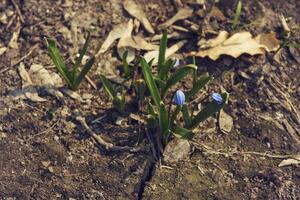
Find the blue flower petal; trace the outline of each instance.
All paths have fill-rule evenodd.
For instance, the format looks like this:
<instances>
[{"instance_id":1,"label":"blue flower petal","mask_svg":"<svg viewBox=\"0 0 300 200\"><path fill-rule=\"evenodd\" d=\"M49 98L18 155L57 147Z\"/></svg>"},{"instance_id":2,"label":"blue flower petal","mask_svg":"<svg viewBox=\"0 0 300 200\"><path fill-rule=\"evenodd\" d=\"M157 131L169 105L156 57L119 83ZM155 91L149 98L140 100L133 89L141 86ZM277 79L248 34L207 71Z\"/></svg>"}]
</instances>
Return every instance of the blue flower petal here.
<instances>
[{"instance_id":1,"label":"blue flower petal","mask_svg":"<svg viewBox=\"0 0 300 200\"><path fill-rule=\"evenodd\" d=\"M174 96L174 101L176 105L182 106L185 102L185 95L181 90L177 90Z\"/></svg>"},{"instance_id":2,"label":"blue flower petal","mask_svg":"<svg viewBox=\"0 0 300 200\"><path fill-rule=\"evenodd\" d=\"M212 98L214 102L220 105L223 103L223 100L222 96L218 93L212 93Z\"/></svg>"}]
</instances>

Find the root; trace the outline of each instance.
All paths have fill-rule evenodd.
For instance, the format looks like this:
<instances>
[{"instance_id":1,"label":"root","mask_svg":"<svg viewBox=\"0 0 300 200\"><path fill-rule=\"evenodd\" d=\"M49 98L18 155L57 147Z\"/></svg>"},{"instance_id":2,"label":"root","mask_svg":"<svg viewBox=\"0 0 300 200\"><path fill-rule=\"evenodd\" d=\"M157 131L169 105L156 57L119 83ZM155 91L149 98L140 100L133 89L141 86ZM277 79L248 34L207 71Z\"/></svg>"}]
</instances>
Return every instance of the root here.
<instances>
[{"instance_id":1,"label":"root","mask_svg":"<svg viewBox=\"0 0 300 200\"><path fill-rule=\"evenodd\" d=\"M97 143L98 144L106 150L108 151L119 152L123 151L124 152L136 153L139 152L144 151L147 149L144 147L137 147L121 146L117 146L112 143L105 141L101 136L96 134L87 124L85 118L81 116L77 116L76 119L85 129L86 131Z\"/></svg>"}]
</instances>

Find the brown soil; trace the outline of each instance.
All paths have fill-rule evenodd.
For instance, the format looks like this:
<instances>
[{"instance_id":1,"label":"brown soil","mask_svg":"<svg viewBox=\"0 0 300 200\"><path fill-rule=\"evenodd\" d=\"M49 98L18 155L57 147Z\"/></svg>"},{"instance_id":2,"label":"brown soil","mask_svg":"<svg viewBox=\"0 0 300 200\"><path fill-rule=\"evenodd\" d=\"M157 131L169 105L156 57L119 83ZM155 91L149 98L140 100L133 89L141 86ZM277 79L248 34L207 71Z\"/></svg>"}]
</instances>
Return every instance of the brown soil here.
<instances>
[{"instance_id":1,"label":"brown soil","mask_svg":"<svg viewBox=\"0 0 300 200\"><path fill-rule=\"evenodd\" d=\"M298 166L277 167L283 159L273 155L294 155L300 152L300 124L299 113L300 89L299 81L300 77L299 48L283 47L275 54L251 57L244 55L237 59L225 56L214 62L208 59L197 59L200 73L207 71L216 77L205 93L221 90L220 85L230 93L230 99L224 111L232 117L234 126L231 133L225 134L220 131L216 117L204 122L192 142L193 150L188 158L166 168L162 165L148 166L152 156L149 152L128 153L124 152L116 153L107 152L96 144L74 118L75 111L85 116L89 125L94 131L115 144L122 146L149 145L144 137L144 127L124 114L127 126L118 126L112 121L111 105L102 88L95 90L85 80L79 89L78 94L93 94L92 98L82 102L66 97L62 103L40 89L39 94L48 101L39 103L26 100L13 100L8 96L14 91L21 88L21 79L18 73L18 65L13 64L28 53L34 45L38 43L38 48L22 61L27 69L34 63L41 64L50 70L54 70L43 41L43 36L47 35L56 39L65 57L71 56L68 49L75 47L62 31L62 27L71 30L71 15L75 14L80 20L78 27L78 34L81 38L87 30L92 29L92 43L91 54L104 41L113 25L128 20L129 16L122 8L122 0L104 0L74 1L70 7L65 1L53 1L21 0L16 2L24 19L21 23L21 30L16 49L9 48L0 58L0 199L223 199L300 199L300 171ZM245 25L261 18L266 21L263 26L250 25L243 28L255 34L263 32L276 31L280 33L280 13L289 18L290 27L298 27L289 40L299 43L300 1L296 0L244 1L241 23ZM154 27L168 19L176 13L175 1L161 0L137 1L145 10L148 18ZM206 1L207 10L202 14L203 7L188 1L184 5L198 10L200 14L190 19L200 27L199 32L204 33L208 30L218 31L224 29L230 30L230 24L212 19L208 22L204 18L212 6L212 1ZM13 11L6 24L0 23L0 44L7 46L16 28L18 15L12 1L0 1L0 14ZM95 83L99 83L97 72L102 68L109 69L121 64L117 57L116 49L113 47L98 59L89 76ZM216 6L223 12L228 21L233 18L236 1L221 0ZM188 52L195 49L198 38L197 33L191 33L191 38L181 53ZM95 123L91 122L100 117L105 117ZM187 26L187 23L178 22L182 27ZM142 29L141 35L150 36ZM55 110L54 115L49 114L51 110ZM209 33L203 36L210 37Z\"/></svg>"}]
</instances>

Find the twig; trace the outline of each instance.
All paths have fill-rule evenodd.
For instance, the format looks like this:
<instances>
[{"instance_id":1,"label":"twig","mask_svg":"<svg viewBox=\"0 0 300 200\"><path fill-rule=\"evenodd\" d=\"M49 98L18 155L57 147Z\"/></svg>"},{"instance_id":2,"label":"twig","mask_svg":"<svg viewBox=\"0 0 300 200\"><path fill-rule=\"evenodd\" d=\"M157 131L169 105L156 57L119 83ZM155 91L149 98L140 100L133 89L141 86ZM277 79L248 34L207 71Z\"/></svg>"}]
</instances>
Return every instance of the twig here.
<instances>
[{"instance_id":1,"label":"twig","mask_svg":"<svg viewBox=\"0 0 300 200\"><path fill-rule=\"evenodd\" d=\"M34 51L39 45L38 43L36 44L32 47L28 53L18 60L9 67L14 67L15 66L31 55Z\"/></svg>"},{"instance_id":2,"label":"twig","mask_svg":"<svg viewBox=\"0 0 300 200\"><path fill-rule=\"evenodd\" d=\"M86 75L85 77L89 83L93 88L93 89L97 90L97 87L95 83Z\"/></svg>"},{"instance_id":3,"label":"twig","mask_svg":"<svg viewBox=\"0 0 300 200\"><path fill-rule=\"evenodd\" d=\"M25 22L20 10L18 6L14 0L11 0L11 1L17 12L19 16L22 23L24 23Z\"/></svg>"},{"instance_id":4,"label":"twig","mask_svg":"<svg viewBox=\"0 0 300 200\"><path fill-rule=\"evenodd\" d=\"M80 122L80 123L85 129L89 135L93 137L95 141L105 149L109 151L117 151L117 152L121 151L125 151L133 153L139 152L143 150L146 150L142 147L137 147L121 146L117 146L111 143L107 142L99 135L98 135L92 130L90 128L87 124L84 117L80 116L78 116L77 115L76 120Z\"/></svg>"},{"instance_id":5,"label":"twig","mask_svg":"<svg viewBox=\"0 0 300 200\"><path fill-rule=\"evenodd\" d=\"M193 142L191 143L195 145L195 147L201 150L203 150L207 153L211 154L220 155L227 157L231 155L232 156L237 154L240 155L253 155L265 157L269 158L282 159L286 159L290 158L298 160L297 155L282 155L270 154L265 152L265 153L250 151L230 151L226 152L226 150L212 150L212 148L206 145L197 143L195 142Z\"/></svg>"},{"instance_id":6,"label":"twig","mask_svg":"<svg viewBox=\"0 0 300 200\"><path fill-rule=\"evenodd\" d=\"M22 62L23 60L30 56L39 45L40 44L35 44L26 55L25 55L18 60L9 67L7 67L0 71L0 74L5 72L9 70L11 68Z\"/></svg>"}]
</instances>

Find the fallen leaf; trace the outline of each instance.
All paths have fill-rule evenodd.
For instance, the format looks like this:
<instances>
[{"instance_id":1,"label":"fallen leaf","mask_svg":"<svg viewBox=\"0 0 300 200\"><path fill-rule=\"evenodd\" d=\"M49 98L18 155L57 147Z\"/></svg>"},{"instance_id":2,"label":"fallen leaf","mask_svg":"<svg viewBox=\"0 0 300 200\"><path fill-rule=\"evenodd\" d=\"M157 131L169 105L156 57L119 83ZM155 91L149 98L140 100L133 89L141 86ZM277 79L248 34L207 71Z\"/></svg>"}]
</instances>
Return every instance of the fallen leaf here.
<instances>
[{"instance_id":1,"label":"fallen leaf","mask_svg":"<svg viewBox=\"0 0 300 200\"><path fill-rule=\"evenodd\" d=\"M211 48L215 47L219 45L227 39L229 34L227 31L220 31L217 37L213 39L207 40L207 41L203 39L200 40L197 45L200 46L201 49Z\"/></svg>"},{"instance_id":2,"label":"fallen leaf","mask_svg":"<svg viewBox=\"0 0 300 200\"><path fill-rule=\"evenodd\" d=\"M199 42L200 46L200 51L195 53L191 53L191 55L195 55L201 57L205 57L207 56L213 60L217 60L221 55L228 55L236 58L245 53L251 55L264 54L266 50L267 52L276 51L280 46L280 41L276 37L275 33L272 32L267 34L261 34L254 38L252 37L251 33L247 32L243 32L237 33L228 38L228 33L221 31L218 36L214 39ZM207 48L209 49L202 49Z\"/></svg>"},{"instance_id":3,"label":"fallen leaf","mask_svg":"<svg viewBox=\"0 0 300 200\"><path fill-rule=\"evenodd\" d=\"M142 8L142 7L137 4L132 0L126 0L123 2L123 6L126 11L132 16L139 20L143 25L148 32L154 34L154 30L152 26L148 20L145 13L144 12Z\"/></svg>"},{"instance_id":4,"label":"fallen leaf","mask_svg":"<svg viewBox=\"0 0 300 200\"><path fill-rule=\"evenodd\" d=\"M264 46L262 47L268 52L270 52L278 50L280 47L280 41L276 38L276 34L275 32L271 32L266 34L261 34L257 36L256 36L255 40L260 44Z\"/></svg>"},{"instance_id":5,"label":"fallen leaf","mask_svg":"<svg viewBox=\"0 0 300 200\"><path fill-rule=\"evenodd\" d=\"M189 8L180 8L180 10L171 18L164 23L159 25L158 28L159 30L164 29L170 26L176 22L177 21L185 19L191 17L193 14L193 10Z\"/></svg>"},{"instance_id":6,"label":"fallen leaf","mask_svg":"<svg viewBox=\"0 0 300 200\"><path fill-rule=\"evenodd\" d=\"M61 87L64 85L62 80L58 74L53 72L50 72L43 67L42 65L36 64L32 64L28 72L28 73L33 85L43 87L49 88L51 87L56 88Z\"/></svg>"},{"instance_id":7,"label":"fallen leaf","mask_svg":"<svg viewBox=\"0 0 300 200\"><path fill-rule=\"evenodd\" d=\"M119 24L114 27L110 32L108 36L102 45L100 49L96 55L97 58L101 53L102 53L106 52L113 42L118 39L121 38L128 28L129 27L130 29L132 22L132 20L127 21L129 22Z\"/></svg>"},{"instance_id":8,"label":"fallen leaf","mask_svg":"<svg viewBox=\"0 0 300 200\"><path fill-rule=\"evenodd\" d=\"M76 100L80 100L81 101L82 100L80 95L76 92L66 88L62 88L62 90L61 90L63 93Z\"/></svg>"},{"instance_id":9,"label":"fallen leaf","mask_svg":"<svg viewBox=\"0 0 300 200\"><path fill-rule=\"evenodd\" d=\"M231 116L226 113L225 112L223 109L220 111L219 118L219 126L222 132L226 134L231 132L233 125L233 120Z\"/></svg>"},{"instance_id":10,"label":"fallen leaf","mask_svg":"<svg viewBox=\"0 0 300 200\"><path fill-rule=\"evenodd\" d=\"M211 8L210 14L209 12L208 16L209 18L213 18L219 21L225 21L226 19L226 18L220 9L214 6Z\"/></svg>"},{"instance_id":11,"label":"fallen leaf","mask_svg":"<svg viewBox=\"0 0 300 200\"><path fill-rule=\"evenodd\" d=\"M43 102L48 100L38 96L37 91L35 87L33 87L31 79L27 71L26 71L24 63L20 63L19 68L18 67L19 74L22 80L22 90L19 90L13 91L13 95L15 99L28 99L34 102Z\"/></svg>"},{"instance_id":12,"label":"fallen leaf","mask_svg":"<svg viewBox=\"0 0 300 200\"><path fill-rule=\"evenodd\" d=\"M17 20L16 28L15 29L11 39L9 42L8 46L13 49L18 49L18 43L17 41L19 37L21 28L19 20Z\"/></svg>"},{"instance_id":13,"label":"fallen leaf","mask_svg":"<svg viewBox=\"0 0 300 200\"><path fill-rule=\"evenodd\" d=\"M177 52L180 48L182 48L187 41L188 40L184 40L180 41L169 48L166 49L166 58L170 57L172 55ZM154 58L153 65L157 64L158 60L159 51L157 50L153 51L151 51L146 53L144 56L145 60L148 62Z\"/></svg>"},{"instance_id":14,"label":"fallen leaf","mask_svg":"<svg viewBox=\"0 0 300 200\"><path fill-rule=\"evenodd\" d=\"M59 75L57 73L51 72L45 69L42 65L36 64L32 64L28 72L25 70L25 66L22 62L18 69L19 69L19 73L22 80L22 90L17 90L13 92L13 96L18 99L20 98L23 99L29 99L35 102L39 102L48 101L38 95L36 87L42 87L50 94L58 98L62 98L63 97L62 93L58 90L58 88L63 86L63 82Z\"/></svg>"},{"instance_id":15,"label":"fallen leaf","mask_svg":"<svg viewBox=\"0 0 300 200\"><path fill-rule=\"evenodd\" d=\"M286 159L281 162L280 163L278 166L279 167L283 167L293 165L299 165L300 163L300 155L296 155L298 156L295 156L295 158L292 158Z\"/></svg>"},{"instance_id":16,"label":"fallen leaf","mask_svg":"<svg viewBox=\"0 0 300 200\"><path fill-rule=\"evenodd\" d=\"M127 61L128 63L132 63L130 62L134 61L135 57L135 50L133 48L129 47L120 47L122 48L117 48L117 52L120 58L122 58L122 57L126 50L127 52L128 50Z\"/></svg>"},{"instance_id":17,"label":"fallen leaf","mask_svg":"<svg viewBox=\"0 0 300 200\"><path fill-rule=\"evenodd\" d=\"M0 42L0 56L6 52L7 48L8 47L3 46Z\"/></svg>"}]
</instances>

